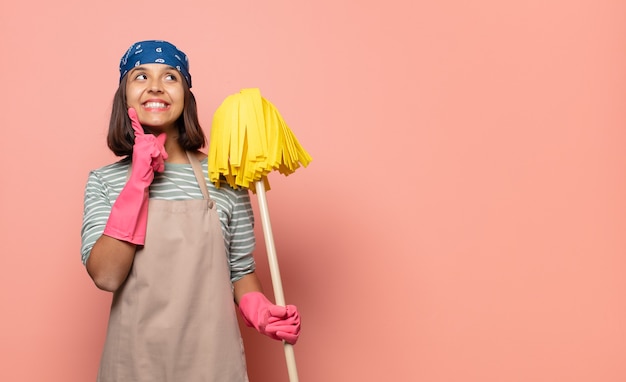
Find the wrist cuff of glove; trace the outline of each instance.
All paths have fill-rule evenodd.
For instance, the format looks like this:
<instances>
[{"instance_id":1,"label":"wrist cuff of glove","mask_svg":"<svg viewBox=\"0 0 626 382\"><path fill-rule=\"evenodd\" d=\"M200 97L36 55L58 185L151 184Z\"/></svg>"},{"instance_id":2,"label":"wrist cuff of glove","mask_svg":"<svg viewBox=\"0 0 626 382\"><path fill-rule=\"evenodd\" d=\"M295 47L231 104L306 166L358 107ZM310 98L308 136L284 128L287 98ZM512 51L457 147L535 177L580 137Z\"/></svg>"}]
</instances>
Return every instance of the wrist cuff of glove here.
<instances>
[{"instance_id":1,"label":"wrist cuff of glove","mask_svg":"<svg viewBox=\"0 0 626 382\"><path fill-rule=\"evenodd\" d=\"M103 233L105 235L114 238L118 240L125 241L137 245L145 245L145 234L140 235L138 234L133 235L126 232L119 230L114 227L107 224Z\"/></svg>"}]
</instances>

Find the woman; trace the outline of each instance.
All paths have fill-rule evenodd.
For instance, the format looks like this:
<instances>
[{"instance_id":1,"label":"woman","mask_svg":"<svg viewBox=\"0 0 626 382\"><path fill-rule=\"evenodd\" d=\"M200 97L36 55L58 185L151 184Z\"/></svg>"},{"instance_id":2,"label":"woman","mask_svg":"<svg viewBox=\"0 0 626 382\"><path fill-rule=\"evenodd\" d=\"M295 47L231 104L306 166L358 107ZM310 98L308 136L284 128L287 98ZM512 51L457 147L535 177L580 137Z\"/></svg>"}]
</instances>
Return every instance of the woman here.
<instances>
[{"instance_id":1,"label":"woman","mask_svg":"<svg viewBox=\"0 0 626 382\"><path fill-rule=\"evenodd\" d=\"M107 142L110 149L124 159L90 172L86 187L82 235L82 260L97 287L114 293L106 340L97 381L247 381L244 354L233 302L237 303L244 322L269 337L295 344L300 332L300 317L295 306L275 306L263 295L252 255L254 245L253 218L248 191L231 189L226 185L216 189L207 179L207 157L199 149L205 146L206 138L199 124L195 99L191 91L191 78L187 56L173 45L164 41L151 40L134 43L122 58L120 64L120 84L114 98Z\"/></svg>"}]
</instances>

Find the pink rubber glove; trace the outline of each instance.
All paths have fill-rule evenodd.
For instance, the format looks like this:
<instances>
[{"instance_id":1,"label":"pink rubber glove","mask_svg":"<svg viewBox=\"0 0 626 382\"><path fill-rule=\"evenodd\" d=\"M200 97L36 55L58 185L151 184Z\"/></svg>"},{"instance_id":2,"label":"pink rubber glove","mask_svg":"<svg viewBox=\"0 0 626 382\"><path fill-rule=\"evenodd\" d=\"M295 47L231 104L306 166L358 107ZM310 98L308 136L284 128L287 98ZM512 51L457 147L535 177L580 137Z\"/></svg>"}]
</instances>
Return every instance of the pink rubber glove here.
<instances>
[{"instance_id":1,"label":"pink rubber glove","mask_svg":"<svg viewBox=\"0 0 626 382\"><path fill-rule=\"evenodd\" d=\"M164 160L168 158L164 146L166 134L162 133L157 137L151 134L145 134L143 128L138 120L137 113L133 108L129 108L128 112L135 135L132 157L132 170L129 178L113 206L104 231L105 235L135 244L144 245L146 232L149 194L149 187L154 178L154 171L160 172L164 171Z\"/></svg>"},{"instance_id":2,"label":"pink rubber glove","mask_svg":"<svg viewBox=\"0 0 626 382\"><path fill-rule=\"evenodd\" d=\"M272 304L261 292L250 292L243 295L239 302L239 308L245 323L248 327L253 327L259 332L277 340L283 340L293 345L297 342L300 332L301 323L299 314L295 305L280 306Z\"/></svg>"}]
</instances>

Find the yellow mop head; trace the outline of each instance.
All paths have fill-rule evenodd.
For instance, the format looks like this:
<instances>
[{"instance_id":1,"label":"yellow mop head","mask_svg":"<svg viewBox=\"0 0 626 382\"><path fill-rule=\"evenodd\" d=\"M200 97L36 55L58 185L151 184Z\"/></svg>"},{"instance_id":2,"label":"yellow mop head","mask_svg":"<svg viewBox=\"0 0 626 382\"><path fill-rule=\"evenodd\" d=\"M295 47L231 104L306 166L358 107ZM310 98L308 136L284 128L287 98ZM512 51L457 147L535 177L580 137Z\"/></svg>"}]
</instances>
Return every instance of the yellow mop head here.
<instances>
[{"instance_id":1,"label":"yellow mop head","mask_svg":"<svg viewBox=\"0 0 626 382\"><path fill-rule=\"evenodd\" d=\"M301 163L305 168L313 159L301 146L274 105L262 97L259 88L249 88L227 97L214 114L210 137L208 157L209 180L219 187L221 176L232 188L245 187L255 192L254 182L262 180L269 191L268 173L277 169L282 175L289 175L299 168Z\"/></svg>"}]
</instances>

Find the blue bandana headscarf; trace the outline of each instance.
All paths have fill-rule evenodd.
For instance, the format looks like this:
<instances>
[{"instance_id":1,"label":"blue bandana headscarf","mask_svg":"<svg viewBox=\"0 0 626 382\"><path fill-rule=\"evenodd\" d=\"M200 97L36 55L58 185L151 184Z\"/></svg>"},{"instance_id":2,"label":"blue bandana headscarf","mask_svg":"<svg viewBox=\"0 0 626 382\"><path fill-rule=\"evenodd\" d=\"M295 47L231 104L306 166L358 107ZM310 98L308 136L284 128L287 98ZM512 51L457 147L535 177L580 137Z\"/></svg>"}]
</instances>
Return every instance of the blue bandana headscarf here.
<instances>
[{"instance_id":1,"label":"blue bandana headscarf","mask_svg":"<svg viewBox=\"0 0 626 382\"><path fill-rule=\"evenodd\" d=\"M142 64L159 63L169 65L177 69L187 81L189 88L191 88L191 76L189 72L189 63L186 54L179 50L172 44L168 42L160 40L149 40L136 43L132 45L121 59L120 64L120 82L127 72L133 68Z\"/></svg>"}]
</instances>

